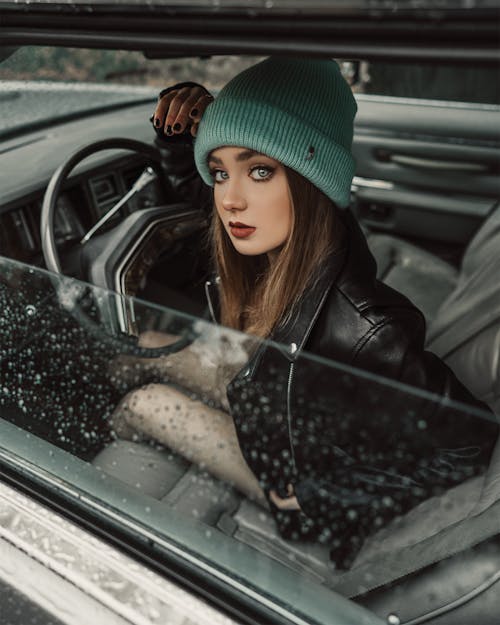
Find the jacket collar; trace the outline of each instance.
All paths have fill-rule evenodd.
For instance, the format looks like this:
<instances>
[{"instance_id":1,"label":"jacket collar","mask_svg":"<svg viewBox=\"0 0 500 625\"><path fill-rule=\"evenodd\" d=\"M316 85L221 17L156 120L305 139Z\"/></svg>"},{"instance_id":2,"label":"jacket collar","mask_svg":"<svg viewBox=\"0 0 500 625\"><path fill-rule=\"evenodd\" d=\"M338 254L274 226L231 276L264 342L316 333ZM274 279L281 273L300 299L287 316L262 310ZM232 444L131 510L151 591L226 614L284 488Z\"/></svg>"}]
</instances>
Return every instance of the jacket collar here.
<instances>
[{"instance_id":1,"label":"jacket collar","mask_svg":"<svg viewBox=\"0 0 500 625\"><path fill-rule=\"evenodd\" d=\"M275 342L288 347L290 359L295 360L303 349L333 285L342 269L345 258L345 248L341 248L328 257L321 268L315 281L305 292L290 315L274 330L271 338Z\"/></svg>"},{"instance_id":2,"label":"jacket collar","mask_svg":"<svg viewBox=\"0 0 500 625\"><path fill-rule=\"evenodd\" d=\"M286 347L286 355L291 360L295 360L303 348L327 298L328 294L340 271L345 254L345 248L330 255L320 271L318 277L313 286L309 288L299 302L290 316L273 331L270 340ZM215 276L205 282L205 290L211 319L217 323L219 319L219 294L217 285L220 278Z\"/></svg>"}]
</instances>

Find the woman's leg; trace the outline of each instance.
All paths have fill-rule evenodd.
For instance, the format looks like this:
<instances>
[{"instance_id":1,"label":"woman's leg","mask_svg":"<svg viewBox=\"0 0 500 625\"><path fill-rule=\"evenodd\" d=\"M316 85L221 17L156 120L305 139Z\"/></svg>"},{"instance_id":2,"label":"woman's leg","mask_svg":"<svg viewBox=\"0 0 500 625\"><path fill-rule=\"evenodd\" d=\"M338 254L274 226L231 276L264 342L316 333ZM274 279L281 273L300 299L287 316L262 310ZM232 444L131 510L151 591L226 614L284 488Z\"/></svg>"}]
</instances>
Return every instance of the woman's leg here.
<instances>
[{"instance_id":1,"label":"woman's leg","mask_svg":"<svg viewBox=\"0 0 500 625\"><path fill-rule=\"evenodd\" d=\"M124 383L141 387L154 377L156 382L173 383L196 394L201 398L228 412L229 408L226 393L226 387L238 369L242 368L249 359L249 353L256 348L258 341L229 330L213 327L211 333L207 331L192 343L180 351L171 355L148 359L125 355L115 358L109 367L112 378L118 386ZM153 348L166 346L175 341L180 337L156 331L146 331L139 336L138 346Z\"/></svg>"},{"instance_id":2,"label":"woman's leg","mask_svg":"<svg viewBox=\"0 0 500 625\"><path fill-rule=\"evenodd\" d=\"M233 421L230 415L225 412L209 407L200 401L191 399L176 389L160 384L151 384L131 392L124 399L115 412L114 419L131 427L137 432L157 440L172 450L182 455L217 477L233 485L247 496L267 507L265 496L256 479L243 458L238 442Z\"/></svg>"}]
</instances>

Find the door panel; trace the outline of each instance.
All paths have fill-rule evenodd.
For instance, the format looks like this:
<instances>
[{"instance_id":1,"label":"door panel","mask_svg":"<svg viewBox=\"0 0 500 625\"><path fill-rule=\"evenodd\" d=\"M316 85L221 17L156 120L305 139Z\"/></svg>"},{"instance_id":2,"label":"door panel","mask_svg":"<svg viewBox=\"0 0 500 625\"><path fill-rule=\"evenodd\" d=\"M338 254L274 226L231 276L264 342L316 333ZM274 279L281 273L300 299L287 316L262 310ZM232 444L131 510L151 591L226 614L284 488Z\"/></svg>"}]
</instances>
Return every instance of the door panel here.
<instances>
[{"instance_id":1,"label":"door panel","mask_svg":"<svg viewBox=\"0 0 500 625\"><path fill-rule=\"evenodd\" d=\"M357 165L354 184L355 210L362 223L370 229L388 232L412 239L465 245L485 218L493 209L500 196L500 106L435 102L401 98L384 98L364 95L358 97L358 112L353 149Z\"/></svg>"}]
</instances>

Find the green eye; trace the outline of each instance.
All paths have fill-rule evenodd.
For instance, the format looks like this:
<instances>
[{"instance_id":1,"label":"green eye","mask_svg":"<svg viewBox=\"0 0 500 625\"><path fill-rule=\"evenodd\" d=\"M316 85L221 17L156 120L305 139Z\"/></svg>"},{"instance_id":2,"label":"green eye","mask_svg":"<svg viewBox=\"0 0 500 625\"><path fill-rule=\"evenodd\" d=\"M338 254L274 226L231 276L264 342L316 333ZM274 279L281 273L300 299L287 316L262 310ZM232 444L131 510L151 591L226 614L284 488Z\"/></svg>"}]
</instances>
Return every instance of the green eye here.
<instances>
[{"instance_id":1,"label":"green eye","mask_svg":"<svg viewBox=\"0 0 500 625\"><path fill-rule=\"evenodd\" d=\"M272 175L273 171L270 167L264 166L257 166L251 169L250 175L253 179L259 181L266 180Z\"/></svg>"},{"instance_id":2,"label":"green eye","mask_svg":"<svg viewBox=\"0 0 500 625\"><path fill-rule=\"evenodd\" d=\"M215 182L222 182L228 179L228 173L222 170L212 170L211 174Z\"/></svg>"}]
</instances>

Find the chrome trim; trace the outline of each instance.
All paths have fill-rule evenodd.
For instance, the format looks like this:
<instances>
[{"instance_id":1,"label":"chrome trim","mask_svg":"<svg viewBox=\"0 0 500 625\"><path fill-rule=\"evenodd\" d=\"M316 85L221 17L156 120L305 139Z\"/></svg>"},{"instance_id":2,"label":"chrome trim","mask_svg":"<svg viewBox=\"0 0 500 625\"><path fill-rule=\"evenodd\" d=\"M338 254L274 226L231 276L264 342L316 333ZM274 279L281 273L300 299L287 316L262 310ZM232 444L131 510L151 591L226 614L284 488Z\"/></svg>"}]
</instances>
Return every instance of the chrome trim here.
<instances>
[{"instance_id":1,"label":"chrome trim","mask_svg":"<svg viewBox=\"0 0 500 625\"><path fill-rule=\"evenodd\" d=\"M0 447L0 455L11 467L15 466L17 470L23 474L33 475L42 480L52 488L62 494L85 505L89 510L93 510L117 522L121 526L145 539L151 544L156 544L166 551L173 554L215 578L261 605L286 618L294 625L311 625L308 622L244 584L211 565L206 561L170 542L164 537L148 529L143 525L103 504L41 468ZM35 511L34 518L47 517L52 520L57 533L67 524L71 540L80 535L94 544L99 543L101 552L115 554L117 558L126 558L127 566L131 567L136 564L135 560L131 560L109 545L67 521L55 513L45 508L33 501L29 500ZM0 482L0 496L2 491L21 497L18 493ZM5 516L2 512L0 497L0 538L3 537L3 524ZM138 565L149 575L155 575L148 568ZM236 621L222 621L223 625L232 625ZM208 625L218 625L218 621L207 621ZM203 625L204 621L199 621L196 625ZM169 621L163 621L167 625Z\"/></svg>"},{"instance_id":2,"label":"chrome trim","mask_svg":"<svg viewBox=\"0 0 500 625\"><path fill-rule=\"evenodd\" d=\"M479 110L491 111L496 112L500 111L500 105L494 104L464 102L443 100L423 99L406 97L388 96L372 94L355 94L355 99L361 101L386 103L408 105L420 105L428 107Z\"/></svg>"},{"instance_id":3,"label":"chrome trim","mask_svg":"<svg viewBox=\"0 0 500 625\"><path fill-rule=\"evenodd\" d=\"M165 624L179 622L195 623L199 625L236 625L236 621L215 609L194 595L126 556L108 544L6 485L0 483L0 538L9 543L47 569L75 587L87 597L130 623L141 625ZM0 563L0 577L5 577L8 584L12 576L11 569L17 564L13 561ZM73 606L71 623L83 623L88 616ZM37 579L43 589L44 576ZM57 585L52 584L52 592L57 592ZM57 601L59 609L64 606L64 602Z\"/></svg>"},{"instance_id":4,"label":"chrome trim","mask_svg":"<svg viewBox=\"0 0 500 625\"><path fill-rule=\"evenodd\" d=\"M152 167L148 166L134 183L129 191L93 225L80 241L81 245L85 244L103 225L119 211L122 206L126 204L129 200L152 182L156 180L157 176Z\"/></svg>"},{"instance_id":5,"label":"chrome trim","mask_svg":"<svg viewBox=\"0 0 500 625\"><path fill-rule=\"evenodd\" d=\"M115 275L115 289L118 294L116 301L116 308L120 330L127 334L135 334L135 316L132 302L125 292L125 276L131 259L136 251L142 244L145 239L149 234L159 223L170 220L175 223L180 218L176 215L166 215L156 219L147 226L144 230L118 266Z\"/></svg>"},{"instance_id":6,"label":"chrome trim","mask_svg":"<svg viewBox=\"0 0 500 625\"><path fill-rule=\"evenodd\" d=\"M375 179L368 179L358 176L354 176L352 182L352 188L356 189L356 188L360 187L367 188L372 188L386 190L394 190L394 184L388 181Z\"/></svg>"},{"instance_id":7,"label":"chrome trim","mask_svg":"<svg viewBox=\"0 0 500 625\"><path fill-rule=\"evenodd\" d=\"M136 334L135 322L135 318L132 300L125 294L125 275L131 258L147 236L159 223L164 222L172 221L173 227L173 235L175 240L175 230L180 220L179 215L168 214L158 218L153 221L147 226L119 264L115 274L115 290L119 294L118 298L120 301L116 306L119 324L121 331L130 334ZM186 215L182 215L182 219L200 219L200 215L199 211L192 211Z\"/></svg>"},{"instance_id":8,"label":"chrome trim","mask_svg":"<svg viewBox=\"0 0 500 625\"><path fill-rule=\"evenodd\" d=\"M150 223L143 231L140 237L138 237L135 243L128 251L121 262L118 266L115 276L115 287L117 292L123 295L126 295L124 291L124 277L125 271L128 267L129 262L134 253L140 246L148 235L157 225L163 221L173 220L172 215L165 215L167 216L160 217Z\"/></svg>"}]
</instances>

